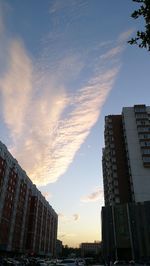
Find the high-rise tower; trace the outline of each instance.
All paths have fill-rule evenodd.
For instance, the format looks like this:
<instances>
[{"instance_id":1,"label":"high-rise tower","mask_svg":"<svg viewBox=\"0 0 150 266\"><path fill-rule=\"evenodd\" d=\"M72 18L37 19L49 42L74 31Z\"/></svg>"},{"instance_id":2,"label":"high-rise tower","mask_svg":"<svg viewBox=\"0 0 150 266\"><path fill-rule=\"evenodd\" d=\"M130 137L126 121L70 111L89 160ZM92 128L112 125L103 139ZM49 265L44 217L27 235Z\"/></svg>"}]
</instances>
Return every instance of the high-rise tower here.
<instances>
[{"instance_id":1,"label":"high-rise tower","mask_svg":"<svg viewBox=\"0 0 150 266\"><path fill-rule=\"evenodd\" d=\"M150 131L150 107L146 107L145 105L136 105L133 107L124 107L121 115L112 115L106 116L105 121L105 147L103 150L103 173L104 185L105 205L112 205L118 203L124 203L133 201L137 202L141 202L145 201L150 200Z\"/></svg>"},{"instance_id":2,"label":"high-rise tower","mask_svg":"<svg viewBox=\"0 0 150 266\"><path fill-rule=\"evenodd\" d=\"M103 150L103 157L102 161L103 165L103 171L104 189L105 205L113 205L119 203L125 203L131 201L131 195L130 186L129 173L127 165L127 160L126 156L125 147L123 127L122 116L120 115L110 115L105 118L105 147Z\"/></svg>"},{"instance_id":3,"label":"high-rise tower","mask_svg":"<svg viewBox=\"0 0 150 266\"><path fill-rule=\"evenodd\" d=\"M105 146L103 149L103 159L102 157L104 191L105 205L102 209L102 234L104 257L108 259L128 259L130 258L135 259L146 258L150 257L150 191L150 107L143 105L136 105L133 107L123 107L121 115L109 115L105 117L105 130L104 134L105 142Z\"/></svg>"}]
</instances>

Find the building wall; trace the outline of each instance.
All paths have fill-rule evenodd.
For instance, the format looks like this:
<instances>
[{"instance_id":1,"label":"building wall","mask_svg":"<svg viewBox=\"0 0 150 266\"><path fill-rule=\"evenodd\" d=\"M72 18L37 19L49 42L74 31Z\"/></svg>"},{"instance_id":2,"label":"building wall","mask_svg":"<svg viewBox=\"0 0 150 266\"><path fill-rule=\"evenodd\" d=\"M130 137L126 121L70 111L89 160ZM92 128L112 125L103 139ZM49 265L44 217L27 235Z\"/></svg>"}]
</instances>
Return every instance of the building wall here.
<instances>
[{"instance_id":1,"label":"building wall","mask_svg":"<svg viewBox=\"0 0 150 266\"><path fill-rule=\"evenodd\" d=\"M150 168L145 166L143 163L143 159L142 155L141 144L140 138L143 139L142 143L146 141L150 141L150 123L150 119L148 114L150 114L150 109L145 107L146 109L145 118L136 117L136 109L132 107L126 108L127 107L123 108L123 115L124 125L126 140L126 144L128 159L129 167L130 171L131 181L133 184L133 190L136 203L137 202L147 201L150 200ZM137 126L142 122L147 123L147 132L149 132L149 137L145 138L144 137L144 132L142 133L143 137L139 135L138 129ZM144 116L144 112L140 114ZM150 152L150 144L148 148Z\"/></svg>"},{"instance_id":2,"label":"building wall","mask_svg":"<svg viewBox=\"0 0 150 266\"><path fill-rule=\"evenodd\" d=\"M110 115L105 118L105 147L103 150L103 157L102 161L103 165L104 194L105 198L105 207L102 208L102 231L103 253L106 260L110 260L110 258L121 259L134 259L138 260L150 258L150 107L143 105L136 105L133 107L124 107L122 111L122 115ZM118 190L119 200L117 203L117 193L115 193L115 183Z\"/></svg>"},{"instance_id":3,"label":"building wall","mask_svg":"<svg viewBox=\"0 0 150 266\"><path fill-rule=\"evenodd\" d=\"M61 258L62 257L62 253L63 247L62 241L61 241L57 239L56 242L56 256L57 258Z\"/></svg>"},{"instance_id":4,"label":"building wall","mask_svg":"<svg viewBox=\"0 0 150 266\"><path fill-rule=\"evenodd\" d=\"M31 181L26 174L19 165L18 163L12 156L7 149L5 145L0 142L0 250L7 251L19 252L24 253L26 252L34 254L50 254L55 257L56 242L57 236L57 231L58 217L56 213L42 195L41 193Z\"/></svg>"},{"instance_id":5,"label":"building wall","mask_svg":"<svg viewBox=\"0 0 150 266\"><path fill-rule=\"evenodd\" d=\"M116 248L115 250L116 244L115 233L114 229L113 212L113 208L109 206L105 206L107 207L102 207L101 214L101 218L102 224L101 222L102 230L102 249L103 257L105 260L106 261L115 261L116 255Z\"/></svg>"},{"instance_id":6,"label":"building wall","mask_svg":"<svg viewBox=\"0 0 150 266\"><path fill-rule=\"evenodd\" d=\"M106 261L109 260L113 260L113 261L117 259L122 260L129 260L133 259L138 261L139 260L149 260L150 254L150 201L145 202L137 203L120 204L115 206L107 206L102 208L102 228L103 250L103 255Z\"/></svg>"},{"instance_id":7,"label":"building wall","mask_svg":"<svg viewBox=\"0 0 150 266\"><path fill-rule=\"evenodd\" d=\"M113 116L107 116L105 119L105 147L103 150L103 173L104 189L105 205L111 205L120 203L124 203L128 201L132 201L132 198L130 188L130 179L127 164L123 132L122 115L115 115Z\"/></svg>"}]
</instances>

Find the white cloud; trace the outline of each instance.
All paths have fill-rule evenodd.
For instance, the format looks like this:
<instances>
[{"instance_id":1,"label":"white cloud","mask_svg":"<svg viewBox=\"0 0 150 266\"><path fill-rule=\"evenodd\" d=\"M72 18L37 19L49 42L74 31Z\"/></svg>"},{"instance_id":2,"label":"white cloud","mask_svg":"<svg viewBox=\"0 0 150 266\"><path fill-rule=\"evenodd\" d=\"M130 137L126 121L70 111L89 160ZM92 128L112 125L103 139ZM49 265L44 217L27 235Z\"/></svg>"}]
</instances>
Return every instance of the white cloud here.
<instances>
[{"instance_id":1,"label":"white cloud","mask_svg":"<svg viewBox=\"0 0 150 266\"><path fill-rule=\"evenodd\" d=\"M104 199L103 201L104 194L103 196L103 190L99 188L95 188L97 189L95 190L88 195L87 195L83 197L82 196L81 202L82 202L86 203L99 201L101 204L102 206L103 204Z\"/></svg>"},{"instance_id":2,"label":"white cloud","mask_svg":"<svg viewBox=\"0 0 150 266\"><path fill-rule=\"evenodd\" d=\"M3 101L3 108L4 118L5 122L10 130L12 135L14 139L21 134L23 129L24 123L26 119L26 115L28 107L30 100L32 88L32 65L31 61L28 56L23 45L20 41L16 40L10 43L10 48L8 52L9 54L8 61L9 59L9 66L4 76L0 80L0 91L2 95Z\"/></svg>"},{"instance_id":3,"label":"white cloud","mask_svg":"<svg viewBox=\"0 0 150 266\"><path fill-rule=\"evenodd\" d=\"M24 84L26 84L25 89L21 90L21 80L18 80L18 84L15 89L12 85L16 82L14 78L10 79L11 75L5 77L5 92L3 89L5 120L11 129L13 134L15 133L22 134L21 140L17 144L12 150L13 153L19 162L26 171L32 180L38 185L45 185L51 182L55 182L62 174L64 174L70 164L73 160L75 155L97 121L102 107L112 87L120 67L114 67L92 78L86 86L78 90L77 93L67 96L66 91L62 88L57 87L57 91L55 91L55 84L52 84L50 79L46 77L47 83L41 86L42 92L40 98L37 97L34 101L29 99L30 91L30 72L25 71L29 77L26 77ZM63 119L62 114L68 107L72 110ZM11 93L18 94L12 100ZM10 105L13 109L10 115ZM28 117L24 116L28 110Z\"/></svg>"},{"instance_id":4,"label":"white cloud","mask_svg":"<svg viewBox=\"0 0 150 266\"><path fill-rule=\"evenodd\" d=\"M123 50L123 46L119 45L115 47L110 50L101 56L101 60L102 59L108 60L113 58L117 56L116 55L120 54Z\"/></svg>"},{"instance_id":5,"label":"white cloud","mask_svg":"<svg viewBox=\"0 0 150 266\"><path fill-rule=\"evenodd\" d=\"M69 54L56 61L48 68L48 59L49 51L36 62L32 62L22 42L15 40L11 40L7 43L8 49L8 53L7 57L8 67L4 75L0 77L0 91L2 98L4 120L11 133L12 139L11 151L26 172L36 185L45 185L51 182L55 182L59 177L65 173L80 148L96 123L100 115L102 107L112 89L120 67L117 60L114 65L107 66L111 58L118 58L122 50L122 46L117 46L108 51L103 57L104 61L97 63L91 60L90 65L92 69L87 81L78 86L76 90L68 88L68 84L73 80L80 80L80 73L86 71L86 62L89 58L86 53L86 58L79 53Z\"/></svg>"},{"instance_id":6,"label":"white cloud","mask_svg":"<svg viewBox=\"0 0 150 266\"><path fill-rule=\"evenodd\" d=\"M131 28L131 29L128 30L120 34L119 38L118 39L119 42L124 43L122 42L127 42L130 37L134 31L135 30Z\"/></svg>"},{"instance_id":7,"label":"white cloud","mask_svg":"<svg viewBox=\"0 0 150 266\"><path fill-rule=\"evenodd\" d=\"M51 14L55 14L55 16L57 12L61 11L61 12L65 10L65 9L69 7L71 14L72 16L75 15L71 13L76 13L76 8L78 11L79 12L81 8L85 8L85 7L87 4L87 0L81 1L83 0L77 0L79 1L73 0L67 0L63 1L59 0L54 0L53 2L52 0L49 10L50 15Z\"/></svg>"},{"instance_id":8,"label":"white cloud","mask_svg":"<svg viewBox=\"0 0 150 266\"><path fill-rule=\"evenodd\" d=\"M45 185L51 182L55 182L67 169L78 151L98 119L100 114L101 109L111 90L116 77L119 70L119 66L114 66L114 68L109 69L97 74L89 80L88 84L83 87L76 92L71 94L68 94L66 89L58 84L60 83L56 72L56 77L44 73L44 78L33 80L33 88L41 88L41 90L32 91L32 98L30 98L31 93L30 72L25 71L27 74L24 84L27 84L23 92L19 89L22 87L19 81L16 89L13 89L14 79L10 80L10 76L6 75L5 84L7 94L4 98L4 113L7 121L13 133L23 133L19 139L15 139L15 145L11 150L21 165L27 172L32 181L38 185ZM10 113L8 108L14 104L15 105L11 114ZM18 95L16 98L11 99L11 92ZM71 71L73 72L77 65L76 59ZM64 72L62 66L62 71L67 75L65 65L64 67ZM63 114L67 110L71 110L65 116ZM21 102L18 106L16 101ZM57 90L55 90L56 86L57 82ZM37 96L39 92L40 97ZM20 115L17 117L16 113Z\"/></svg>"},{"instance_id":9,"label":"white cloud","mask_svg":"<svg viewBox=\"0 0 150 266\"><path fill-rule=\"evenodd\" d=\"M60 220L61 218L61 222L65 223L69 223L73 221L76 221L74 222L79 221L80 217L80 215L76 213L70 216L68 216L62 213L60 213L58 214L59 218Z\"/></svg>"}]
</instances>

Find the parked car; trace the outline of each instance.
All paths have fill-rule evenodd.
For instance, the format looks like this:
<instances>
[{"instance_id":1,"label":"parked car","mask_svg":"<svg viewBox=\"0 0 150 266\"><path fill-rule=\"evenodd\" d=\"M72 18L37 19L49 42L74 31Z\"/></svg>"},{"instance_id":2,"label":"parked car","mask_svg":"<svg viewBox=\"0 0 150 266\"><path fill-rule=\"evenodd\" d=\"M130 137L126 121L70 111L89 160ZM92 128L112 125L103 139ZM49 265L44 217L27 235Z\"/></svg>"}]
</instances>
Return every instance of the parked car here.
<instances>
[{"instance_id":1,"label":"parked car","mask_svg":"<svg viewBox=\"0 0 150 266\"><path fill-rule=\"evenodd\" d=\"M136 261L133 260L129 261L130 266L131 265L134 265L136 263L134 262Z\"/></svg>"},{"instance_id":2,"label":"parked car","mask_svg":"<svg viewBox=\"0 0 150 266\"><path fill-rule=\"evenodd\" d=\"M36 265L37 266L47 266L46 262L44 261L46 260L37 260Z\"/></svg>"},{"instance_id":3,"label":"parked car","mask_svg":"<svg viewBox=\"0 0 150 266\"><path fill-rule=\"evenodd\" d=\"M80 266L85 266L86 264L85 260L81 258L78 258L77 261L77 265Z\"/></svg>"},{"instance_id":4,"label":"parked car","mask_svg":"<svg viewBox=\"0 0 150 266\"><path fill-rule=\"evenodd\" d=\"M68 266L77 266L78 264L76 259L65 259L61 261L60 265L64 264Z\"/></svg>"},{"instance_id":5,"label":"parked car","mask_svg":"<svg viewBox=\"0 0 150 266\"><path fill-rule=\"evenodd\" d=\"M118 265L128 265L130 264L123 260L116 260L116 261L112 264L117 266Z\"/></svg>"}]
</instances>

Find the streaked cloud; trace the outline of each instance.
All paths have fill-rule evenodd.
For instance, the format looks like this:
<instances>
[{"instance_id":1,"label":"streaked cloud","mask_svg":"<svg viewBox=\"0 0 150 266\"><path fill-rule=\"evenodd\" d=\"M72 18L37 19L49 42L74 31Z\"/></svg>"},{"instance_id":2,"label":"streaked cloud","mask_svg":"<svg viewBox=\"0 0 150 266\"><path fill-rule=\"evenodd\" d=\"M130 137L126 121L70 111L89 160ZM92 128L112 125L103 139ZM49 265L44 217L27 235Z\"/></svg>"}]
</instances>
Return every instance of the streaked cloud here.
<instances>
[{"instance_id":1,"label":"streaked cloud","mask_svg":"<svg viewBox=\"0 0 150 266\"><path fill-rule=\"evenodd\" d=\"M135 29L130 28L132 29L129 29L126 31L120 34L118 40L119 42L124 43L125 42L126 43L131 35L133 34L134 30Z\"/></svg>"},{"instance_id":2,"label":"streaked cloud","mask_svg":"<svg viewBox=\"0 0 150 266\"><path fill-rule=\"evenodd\" d=\"M69 238L76 237L76 234L72 233L64 233L62 232L58 234L58 237L63 240L64 238L65 240Z\"/></svg>"},{"instance_id":3,"label":"streaked cloud","mask_svg":"<svg viewBox=\"0 0 150 266\"><path fill-rule=\"evenodd\" d=\"M81 216L77 213L73 214L74 215L69 215L69 216L62 213L60 213L58 214L59 218L60 220L61 218L61 222L65 223L69 223L74 221L76 221L74 222L79 221L80 217Z\"/></svg>"},{"instance_id":4,"label":"streaked cloud","mask_svg":"<svg viewBox=\"0 0 150 266\"><path fill-rule=\"evenodd\" d=\"M127 42L129 38L133 32L133 29L130 29L124 32L119 35L118 40L116 47L114 47L108 51L99 58L104 59L106 60L115 58L117 56L123 52L125 44L127 44Z\"/></svg>"},{"instance_id":5,"label":"streaked cloud","mask_svg":"<svg viewBox=\"0 0 150 266\"><path fill-rule=\"evenodd\" d=\"M123 46L116 41L113 46L109 47L107 42L107 52L104 53L100 45L95 47L90 52L89 47L85 52L74 48L69 50L66 48L65 52L59 55L53 39L53 34L51 34L51 38L38 59L31 59L22 41L15 39L7 39L6 48L7 46L7 66L4 73L0 73L0 91L2 104L3 119L9 131L11 139L11 145L10 149L13 154L32 180L38 186L57 181L66 171L99 118L103 106L112 89L120 68L120 55L123 50ZM58 40L57 43L61 43L62 35L56 32ZM53 13L60 8L55 6ZM92 56L93 50L98 56ZM62 39L68 40L66 35ZM53 57L53 62L51 59L51 53Z\"/></svg>"},{"instance_id":6,"label":"streaked cloud","mask_svg":"<svg viewBox=\"0 0 150 266\"><path fill-rule=\"evenodd\" d=\"M23 45L20 41L16 40L10 43L9 52L8 50L9 56L9 65L7 71L4 76L0 80L0 90L3 100L3 108L4 118L5 122L10 130L14 141L14 139L22 134L22 132L26 118L26 114L30 103L32 87L32 64L30 59L27 54Z\"/></svg>"},{"instance_id":7,"label":"streaked cloud","mask_svg":"<svg viewBox=\"0 0 150 266\"><path fill-rule=\"evenodd\" d=\"M81 202L87 203L91 202L95 202L97 201L101 202L102 205L103 203L103 197L104 197L103 195L104 193L102 189L98 188L95 189L97 190L95 190L88 195L85 196L81 198Z\"/></svg>"},{"instance_id":8,"label":"streaked cloud","mask_svg":"<svg viewBox=\"0 0 150 266\"><path fill-rule=\"evenodd\" d=\"M111 59L122 52L123 48L123 47L119 45L115 47L110 50L101 56L101 59L105 59L106 60Z\"/></svg>"},{"instance_id":9,"label":"streaked cloud","mask_svg":"<svg viewBox=\"0 0 150 266\"><path fill-rule=\"evenodd\" d=\"M43 85L38 80L34 81L31 95L31 67L30 62L24 54L24 49L19 59L21 64L23 57L25 65L19 69L19 62L14 62L17 64L15 73L11 66L2 83L2 91L4 106L4 118L10 129L13 137L19 135L19 139L16 137L14 141L15 145L11 150L14 155L33 181L38 185L45 185L51 182L55 182L67 169L73 160L77 152L97 121L100 115L101 109L113 87L114 82L119 70L120 66L115 66L100 73L96 73L88 82L86 85L74 92L68 93L65 88L60 86L56 76L56 82L53 77L46 76ZM34 97L34 88L41 86L40 97ZM23 78L25 86L21 91L22 86L21 82ZM21 75L22 79L18 79L17 72ZM24 75L21 74L21 69L23 69ZM73 66L78 68L78 63ZM10 107L12 107L12 111L10 114ZM56 85L57 83L57 91L55 89ZM65 111L70 110L70 112Z\"/></svg>"},{"instance_id":10,"label":"streaked cloud","mask_svg":"<svg viewBox=\"0 0 150 266\"><path fill-rule=\"evenodd\" d=\"M55 0L53 1L52 1L50 5L49 12L51 14L55 14L60 11L65 10L67 8L69 8L71 12L71 16L73 11L74 12L75 12L77 7L78 12L82 7L85 7L87 3L87 0L78 0L78 2L75 0L67 0L63 1L59 0Z\"/></svg>"}]
</instances>

